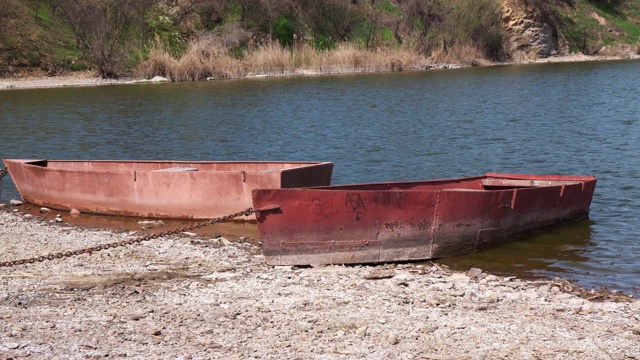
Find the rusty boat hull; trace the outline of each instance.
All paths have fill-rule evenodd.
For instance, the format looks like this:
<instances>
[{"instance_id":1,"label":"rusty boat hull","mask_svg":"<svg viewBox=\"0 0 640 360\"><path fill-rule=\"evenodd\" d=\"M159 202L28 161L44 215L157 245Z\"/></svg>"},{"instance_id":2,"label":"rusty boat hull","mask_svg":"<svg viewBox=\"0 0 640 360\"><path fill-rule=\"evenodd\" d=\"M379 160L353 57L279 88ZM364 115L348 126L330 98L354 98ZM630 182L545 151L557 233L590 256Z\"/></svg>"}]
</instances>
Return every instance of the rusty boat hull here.
<instances>
[{"instance_id":1,"label":"rusty boat hull","mask_svg":"<svg viewBox=\"0 0 640 360\"><path fill-rule=\"evenodd\" d=\"M547 228L587 218L596 184L596 178L591 176L567 176L488 173L482 176L443 180L364 184L297 189L257 189L253 191L253 204L256 209L273 208L257 213L257 221L266 262L271 265L294 265L372 263L431 259L462 255L523 237Z\"/></svg>"},{"instance_id":2,"label":"rusty boat hull","mask_svg":"<svg viewBox=\"0 0 640 360\"><path fill-rule=\"evenodd\" d=\"M94 161L5 159L3 160L20 195L27 202L56 209L69 210L74 208L84 213L130 216L149 218L206 219L222 216L244 210L252 205L251 191L256 188L286 188L330 185L333 164L329 162L197 161L122 161L98 160ZM240 220L255 219L253 215Z\"/></svg>"}]
</instances>

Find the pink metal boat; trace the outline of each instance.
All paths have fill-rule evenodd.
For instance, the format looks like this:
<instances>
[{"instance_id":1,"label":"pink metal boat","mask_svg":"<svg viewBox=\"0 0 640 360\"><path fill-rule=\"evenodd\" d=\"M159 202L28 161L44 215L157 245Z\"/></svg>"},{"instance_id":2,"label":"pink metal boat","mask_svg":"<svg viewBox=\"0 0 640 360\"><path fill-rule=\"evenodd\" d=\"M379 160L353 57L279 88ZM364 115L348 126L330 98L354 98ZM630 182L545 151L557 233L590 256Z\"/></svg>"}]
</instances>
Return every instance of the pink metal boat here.
<instances>
[{"instance_id":1,"label":"pink metal boat","mask_svg":"<svg viewBox=\"0 0 640 360\"><path fill-rule=\"evenodd\" d=\"M285 162L169 161L93 161L5 159L4 162L23 200L42 206L66 210L74 208L85 213L91 213L158 218L206 219L227 215L252 206L251 191L256 188L280 188L330 185L333 164L328 162Z\"/></svg>"},{"instance_id":2,"label":"pink metal boat","mask_svg":"<svg viewBox=\"0 0 640 360\"><path fill-rule=\"evenodd\" d=\"M523 237L537 231L588 217L590 207L596 184L596 178L591 176L571 176L504 174L489 173L482 176L443 180L381 183L320 187L303 189L253 189L253 204L256 209L274 208L256 214L266 262L273 265L372 263L442 258L464 254Z\"/></svg>"}]
</instances>

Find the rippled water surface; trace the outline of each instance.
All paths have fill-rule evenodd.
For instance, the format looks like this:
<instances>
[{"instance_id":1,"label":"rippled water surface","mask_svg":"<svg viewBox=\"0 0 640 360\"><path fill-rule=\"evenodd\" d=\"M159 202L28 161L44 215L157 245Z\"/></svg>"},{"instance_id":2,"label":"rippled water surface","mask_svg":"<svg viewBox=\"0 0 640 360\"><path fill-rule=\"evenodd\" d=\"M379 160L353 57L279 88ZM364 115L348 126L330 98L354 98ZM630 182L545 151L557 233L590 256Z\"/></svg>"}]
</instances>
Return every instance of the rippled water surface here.
<instances>
[{"instance_id":1,"label":"rippled water surface","mask_svg":"<svg viewBox=\"0 0 640 360\"><path fill-rule=\"evenodd\" d=\"M556 229L490 250L445 260L448 265L465 270L472 266L507 274L569 277L588 287L604 285L629 291L640 284L640 61L621 61L566 64L546 64L387 74L255 79L193 83L0 91L0 158L97 159L292 160L319 160L335 162L333 184L345 183L426 179L476 175L486 172L559 173L598 176L598 182L589 220ZM1 199L5 200L19 196L7 177Z\"/></svg>"}]
</instances>

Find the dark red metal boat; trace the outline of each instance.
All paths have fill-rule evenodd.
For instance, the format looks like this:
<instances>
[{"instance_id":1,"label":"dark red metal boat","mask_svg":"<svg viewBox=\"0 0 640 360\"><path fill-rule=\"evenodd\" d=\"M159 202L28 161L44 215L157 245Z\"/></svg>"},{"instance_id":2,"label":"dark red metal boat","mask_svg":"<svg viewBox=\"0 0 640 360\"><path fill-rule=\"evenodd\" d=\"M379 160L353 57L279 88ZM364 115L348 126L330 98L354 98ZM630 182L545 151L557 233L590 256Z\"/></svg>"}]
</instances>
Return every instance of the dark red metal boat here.
<instances>
[{"instance_id":1,"label":"dark red metal boat","mask_svg":"<svg viewBox=\"0 0 640 360\"><path fill-rule=\"evenodd\" d=\"M4 162L20 194L25 201L42 206L66 210L75 208L81 212L142 217L204 219L227 215L251 207L251 190L258 188L285 188L330 185L333 164L326 162L256 162L201 161L197 162L183 161L94 161L5 159Z\"/></svg>"},{"instance_id":2,"label":"dark red metal boat","mask_svg":"<svg viewBox=\"0 0 640 360\"><path fill-rule=\"evenodd\" d=\"M589 210L596 184L596 178L591 176L530 175L489 173L482 176L443 180L363 184L296 189L253 189L253 204L256 209L274 209L257 212L257 220L266 262L273 265L372 263L440 258L464 254L523 237L537 231L588 217Z\"/></svg>"}]
</instances>

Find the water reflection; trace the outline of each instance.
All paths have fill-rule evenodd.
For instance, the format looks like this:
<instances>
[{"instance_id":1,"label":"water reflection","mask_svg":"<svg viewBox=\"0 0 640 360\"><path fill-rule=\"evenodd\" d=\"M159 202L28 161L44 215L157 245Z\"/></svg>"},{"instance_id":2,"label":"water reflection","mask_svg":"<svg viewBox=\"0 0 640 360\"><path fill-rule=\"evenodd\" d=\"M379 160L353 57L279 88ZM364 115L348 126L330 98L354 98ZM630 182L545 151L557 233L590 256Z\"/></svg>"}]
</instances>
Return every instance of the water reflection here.
<instances>
[{"instance_id":1,"label":"water reflection","mask_svg":"<svg viewBox=\"0 0 640 360\"><path fill-rule=\"evenodd\" d=\"M560 227L553 228L541 233L535 234L525 239L504 244L495 248L449 259L440 259L439 261L455 269L463 271L472 267L476 267L491 272L507 276L514 275L525 278L534 278L560 276L570 278L582 276L576 269L574 265L591 261L589 254L595 243L591 240L595 222L590 219L586 219L575 223ZM518 254L517 258L512 256Z\"/></svg>"},{"instance_id":2,"label":"water reflection","mask_svg":"<svg viewBox=\"0 0 640 360\"><path fill-rule=\"evenodd\" d=\"M149 227L143 227L139 222L146 219L131 217L112 216L89 214L72 215L66 211L53 210L45 213L40 212L41 207L30 203L26 203L15 208L24 213L50 221L54 221L57 217L61 218L64 225L70 225L82 227L106 229L123 232L134 232L140 234L155 234L192 225L196 223L196 221L163 219L156 225ZM233 241L241 240L258 243L260 238L257 226L255 221L233 221L222 223L214 224L188 231L202 237L209 238L221 236Z\"/></svg>"}]
</instances>

